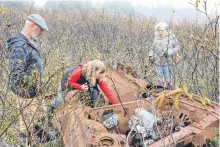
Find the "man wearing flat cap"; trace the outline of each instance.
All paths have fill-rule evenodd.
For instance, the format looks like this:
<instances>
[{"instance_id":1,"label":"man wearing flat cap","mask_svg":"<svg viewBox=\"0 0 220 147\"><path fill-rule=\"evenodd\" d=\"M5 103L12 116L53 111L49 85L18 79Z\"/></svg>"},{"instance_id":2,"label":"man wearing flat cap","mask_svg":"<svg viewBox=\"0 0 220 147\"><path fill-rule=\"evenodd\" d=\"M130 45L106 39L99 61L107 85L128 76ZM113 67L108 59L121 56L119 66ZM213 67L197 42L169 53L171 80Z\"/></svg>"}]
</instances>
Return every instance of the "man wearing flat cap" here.
<instances>
[{"instance_id":1,"label":"man wearing flat cap","mask_svg":"<svg viewBox=\"0 0 220 147\"><path fill-rule=\"evenodd\" d=\"M6 46L9 52L10 64L10 87L12 91L15 95L19 111L21 112L20 119L20 132L28 136L32 136L34 123L36 123L35 121L39 119L43 115L46 110L44 103L44 99L40 97L39 91L39 87L42 73L43 69L41 56L35 44L35 40L45 32L43 31L48 31L48 27L44 19L39 14L33 14L28 16L24 26L23 30L19 33L10 37L7 41Z\"/></svg>"}]
</instances>

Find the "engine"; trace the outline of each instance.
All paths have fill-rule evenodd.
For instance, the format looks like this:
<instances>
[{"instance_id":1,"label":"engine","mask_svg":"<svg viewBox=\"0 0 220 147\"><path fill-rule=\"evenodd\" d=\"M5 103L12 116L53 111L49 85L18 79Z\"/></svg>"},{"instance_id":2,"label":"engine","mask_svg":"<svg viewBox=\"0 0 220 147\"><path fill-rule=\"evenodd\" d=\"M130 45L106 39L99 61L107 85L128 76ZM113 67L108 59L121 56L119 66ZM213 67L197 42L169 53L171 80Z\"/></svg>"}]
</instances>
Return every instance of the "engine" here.
<instances>
[{"instance_id":1,"label":"engine","mask_svg":"<svg viewBox=\"0 0 220 147\"><path fill-rule=\"evenodd\" d=\"M159 120L159 118L154 115L146 110L142 108L137 108L135 111L135 115L131 116L131 118L128 123L129 123L130 132L129 133L127 138L133 139L133 142L132 142L134 146L146 146L153 143L154 141L158 139L157 131L154 129L156 124ZM134 138L130 138L132 133L136 135L134 135ZM139 141L140 140L142 141Z\"/></svg>"}]
</instances>

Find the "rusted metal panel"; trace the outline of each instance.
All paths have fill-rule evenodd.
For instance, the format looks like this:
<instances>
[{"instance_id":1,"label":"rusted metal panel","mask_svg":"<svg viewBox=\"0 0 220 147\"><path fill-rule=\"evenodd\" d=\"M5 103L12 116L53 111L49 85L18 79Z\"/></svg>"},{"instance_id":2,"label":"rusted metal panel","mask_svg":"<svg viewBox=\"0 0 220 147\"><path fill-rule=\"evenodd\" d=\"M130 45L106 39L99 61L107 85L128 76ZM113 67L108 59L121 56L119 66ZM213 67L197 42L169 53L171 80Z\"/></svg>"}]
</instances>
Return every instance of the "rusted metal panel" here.
<instances>
[{"instance_id":1,"label":"rusted metal panel","mask_svg":"<svg viewBox=\"0 0 220 147\"><path fill-rule=\"evenodd\" d=\"M111 67L108 67L106 73L106 78L108 86L112 92L115 97L121 100L121 102L127 102L137 100L138 96L145 90L145 85L147 85L147 83L143 80L138 80L133 78L125 77L124 75L117 71L112 69Z\"/></svg>"},{"instance_id":2,"label":"rusted metal panel","mask_svg":"<svg viewBox=\"0 0 220 147\"><path fill-rule=\"evenodd\" d=\"M65 98L65 104L62 104L59 109L55 112L54 123L63 136L63 140L64 146L72 146L76 147L91 146L109 146L116 147L129 145L131 142L126 136L130 129L128 123L132 116L135 115L135 110L138 108L142 108L152 113L156 114L157 118L162 118L170 115L172 111L172 119L174 119L175 123L186 123L186 119L190 124L186 124L176 132L175 131L149 145L151 147L174 146L180 143L187 144L192 143L201 147L206 141L206 140L217 135L219 133L214 129L219 127L219 105L213 102L204 107L201 103L198 96L194 95L192 99L188 99L185 92L181 89L169 90L165 90L161 92L154 93L146 99L141 98L140 94L145 91L146 83L142 80L138 79L134 79L131 77L126 77L120 73L108 67L107 74L107 81L109 86L115 97L120 97L122 103L115 105L105 106L96 108L92 108L81 106L76 103L77 96L77 92L68 93L68 94ZM108 110L112 110L114 114L118 119L118 123L115 129L108 129L103 125L104 119L103 114ZM173 108L176 103L176 99L177 95L180 96L178 100L178 107ZM155 100L157 100L157 104Z\"/></svg>"}]
</instances>

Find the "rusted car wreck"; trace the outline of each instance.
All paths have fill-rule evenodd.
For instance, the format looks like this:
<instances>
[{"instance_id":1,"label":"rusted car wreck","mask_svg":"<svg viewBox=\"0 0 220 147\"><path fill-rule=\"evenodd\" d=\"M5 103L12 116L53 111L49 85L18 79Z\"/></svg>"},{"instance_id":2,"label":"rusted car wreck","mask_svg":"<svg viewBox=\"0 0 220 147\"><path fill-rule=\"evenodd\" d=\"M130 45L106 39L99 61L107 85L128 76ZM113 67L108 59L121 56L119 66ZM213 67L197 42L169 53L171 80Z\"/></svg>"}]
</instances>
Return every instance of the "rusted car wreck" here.
<instances>
[{"instance_id":1,"label":"rusted car wreck","mask_svg":"<svg viewBox=\"0 0 220 147\"><path fill-rule=\"evenodd\" d=\"M61 105L59 109L54 113L56 114L53 120L55 126L61 133L63 144L63 146L74 147L102 147L106 146L113 147L128 147L133 146L137 147L142 146L156 147L175 146L184 146L190 144L201 147L205 144L207 139L211 138L218 135L219 121L219 105L213 102L206 100L203 101L199 96L191 94L181 89L168 90L152 86L142 80L124 76L124 73L108 68L106 77L110 88L114 95L119 98L120 104L92 108L84 105L81 103L77 103L80 93L76 92L70 92L65 98L65 104Z\"/></svg>"}]
</instances>

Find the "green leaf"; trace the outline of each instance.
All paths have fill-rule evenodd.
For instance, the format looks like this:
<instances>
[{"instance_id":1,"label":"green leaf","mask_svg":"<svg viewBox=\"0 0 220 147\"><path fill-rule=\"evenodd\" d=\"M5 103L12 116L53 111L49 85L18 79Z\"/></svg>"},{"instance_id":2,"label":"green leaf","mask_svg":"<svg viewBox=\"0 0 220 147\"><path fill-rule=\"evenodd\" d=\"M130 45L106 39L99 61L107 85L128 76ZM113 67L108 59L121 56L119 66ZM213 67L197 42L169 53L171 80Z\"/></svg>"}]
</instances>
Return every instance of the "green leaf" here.
<instances>
[{"instance_id":1,"label":"green leaf","mask_svg":"<svg viewBox=\"0 0 220 147\"><path fill-rule=\"evenodd\" d=\"M206 106L206 103L204 99L202 97L200 100L202 104L202 105Z\"/></svg>"},{"instance_id":2,"label":"green leaf","mask_svg":"<svg viewBox=\"0 0 220 147\"><path fill-rule=\"evenodd\" d=\"M199 0L196 0L195 6L197 10L199 5Z\"/></svg>"},{"instance_id":3,"label":"green leaf","mask_svg":"<svg viewBox=\"0 0 220 147\"><path fill-rule=\"evenodd\" d=\"M174 100L174 106L175 110L178 110L179 108L179 101L181 94L180 94L176 95L176 96Z\"/></svg>"},{"instance_id":4,"label":"green leaf","mask_svg":"<svg viewBox=\"0 0 220 147\"><path fill-rule=\"evenodd\" d=\"M184 92L188 93L188 88L186 83L184 83L183 88Z\"/></svg>"},{"instance_id":5,"label":"green leaf","mask_svg":"<svg viewBox=\"0 0 220 147\"><path fill-rule=\"evenodd\" d=\"M210 105L211 104L211 100L210 99L206 97L205 99L204 97L205 102Z\"/></svg>"},{"instance_id":6,"label":"green leaf","mask_svg":"<svg viewBox=\"0 0 220 147\"><path fill-rule=\"evenodd\" d=\"M9 139L10 143L13 144L15 143L15 140L13 136L12 135Z\"/></svg>"},{"instance_id":7,"label":"green leaf","mask_svg":"<svg viewBox=\"0 0 220 147\"><path fill-rule=\"evenodd\" d=\"M193 99L193 95L191 93L187 93L188 98L191 100Z\"/></svg>"}]
</instances>

